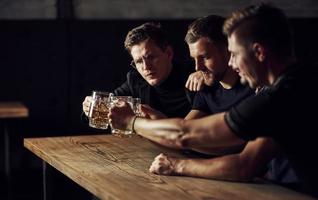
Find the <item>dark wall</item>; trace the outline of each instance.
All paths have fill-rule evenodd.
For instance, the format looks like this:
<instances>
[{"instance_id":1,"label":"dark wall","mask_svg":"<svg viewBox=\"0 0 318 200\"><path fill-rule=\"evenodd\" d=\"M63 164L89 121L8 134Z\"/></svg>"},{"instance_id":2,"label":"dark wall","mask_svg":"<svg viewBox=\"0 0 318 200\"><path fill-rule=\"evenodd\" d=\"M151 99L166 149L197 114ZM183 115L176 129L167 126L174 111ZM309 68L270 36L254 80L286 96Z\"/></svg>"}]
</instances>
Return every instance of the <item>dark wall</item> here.
<instances>
[{"instance_id":1,"label":"dark wall","mask_svg":"<svg viewBox=\"0 0 318 200\"><path fill-rule=\"evenodd\" d=\"M318 59L317 55L318 51L317 47L318 43L318 28L317 30L318 24L318 18L306 18L308 19L301 18L303 19L297 18L299 19L293 19L291 20L291 24L293 28L295 41L295 47L296 53L299 59L308 60L312 60L317 61Z\"/></svg>"},{"instance_id":2,"label":"dark wall","mask_svg":"<svg viewBox=\"0 0 318 200\"><path fill-rule=\"evenodd\" d=\"M46 126L52 128L65 126L67 118L67 104L65 104L68 94L67 85L68 75L66 44L66 35L65 26L60 23L28 22L9 21L5 22L1 22L0 44L1 62L0 101L15 100L19 100L25 103L30 108L30 127L33 129L41 129Z\"/></svg>"}]
</instances>

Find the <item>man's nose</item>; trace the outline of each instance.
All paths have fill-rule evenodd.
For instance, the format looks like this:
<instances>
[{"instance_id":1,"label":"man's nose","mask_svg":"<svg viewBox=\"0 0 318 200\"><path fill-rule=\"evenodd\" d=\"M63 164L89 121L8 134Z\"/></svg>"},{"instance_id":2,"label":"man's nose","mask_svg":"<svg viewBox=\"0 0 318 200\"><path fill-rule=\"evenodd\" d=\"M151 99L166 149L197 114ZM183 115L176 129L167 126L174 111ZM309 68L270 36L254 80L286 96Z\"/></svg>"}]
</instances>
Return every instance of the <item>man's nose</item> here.
<instances>
[{"instance_id":1,"label":"man's nose","mask_svg":"<svg viewBox=\"0 0 318 200\"><path fill-rule=\"evenodd\" d=\"M144 70L149 70L152 66L152 62L148 61L150 60L144 59L143 62L143 66Z\"/></svg>"},{"instance_id":2,"label":"man's nose","mask_svg":"<svg viewBox=\"0 0 318 200\"><path fill-rule=\"evenodd\" d=\"M228 66L232 67L234 69L233 57L231 55L230 58L228 62Z\"/></svg>"},{"instance_id":3,"label":"man's nose","mask_svg":"<svg viewBox=\"0 0 318 200\"><path fill-rule=\"evenodd\" d=\"M205 68L204 64L200 61L198 60L196 60L195 63L195 70L197 71L201 70Z\"/></svg>"}]
</instances>

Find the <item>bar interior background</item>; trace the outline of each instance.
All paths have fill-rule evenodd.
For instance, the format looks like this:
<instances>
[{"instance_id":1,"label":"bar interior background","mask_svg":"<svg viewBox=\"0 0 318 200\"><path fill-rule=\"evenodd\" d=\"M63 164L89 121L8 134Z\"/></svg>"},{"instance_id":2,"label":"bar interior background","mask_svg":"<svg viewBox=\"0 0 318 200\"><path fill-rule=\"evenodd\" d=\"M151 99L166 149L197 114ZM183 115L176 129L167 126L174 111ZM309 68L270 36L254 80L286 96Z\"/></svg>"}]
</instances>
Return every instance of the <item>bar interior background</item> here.
<instances>
[{"instance_id":1,"label":"bar interior background","mask_svg":"<svg viewBox=\"0 0 318 200\"><path fill-rule=\"evenodd\" d=\"M36 137L103 133L83 125L80 120L82 101L93 89L112 90L124 81L126 73L129 69L130 58L123 46L123 41L128 30L147 21L158 21L166 28L173 42L176 58L190 63L186 45L183 40L186 32L187 26L193 19L211 14L217 14L226 16L232 11L260 1L236 0L142 0L35 0L0 0L0 64L1 68L0 89L0 101L22 101L29 109L29 119L10 122L12 156L11 160L14 194L13 199L41 199L41 162L22 147L22 137ZM316 51L318 44L318 1L312 0L277 0L272 3L284 10L291 21L295 31L296 51L298 57L305 59L315 59ZM55 182L67 184L69 188L73 187L75 191L80 190L68 180L61 178ZM1 190L7 187L0 181ZM1 177L3 173L3 163L1 163ZM3 133L0 140L3 145ZM1 162L4 160L1 152ZM78 195L77 199L84 196Z\"/></svg>"}]
</instances>

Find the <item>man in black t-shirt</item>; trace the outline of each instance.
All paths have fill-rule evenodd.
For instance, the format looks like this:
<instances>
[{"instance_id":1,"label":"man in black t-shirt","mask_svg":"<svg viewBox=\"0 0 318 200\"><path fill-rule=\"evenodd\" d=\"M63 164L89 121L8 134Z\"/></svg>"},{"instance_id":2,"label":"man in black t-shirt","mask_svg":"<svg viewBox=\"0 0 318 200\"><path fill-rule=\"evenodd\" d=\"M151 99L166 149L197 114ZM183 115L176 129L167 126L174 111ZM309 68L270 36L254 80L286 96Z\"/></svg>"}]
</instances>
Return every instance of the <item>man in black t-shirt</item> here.
<instances>
[{"instance_id":1,"label":"man in black t-shirt","mask_svg":"<svg viewBox=\"0 0 318 200\"><path fill-rule=\"evenodd\" d=\"M223 17L215 15L210 15L210 16L199 18L189 25L185 40L188 45L191 58L194 60L196 72L192 73L189 77L185 87L192 91L197 91L192 105L192 109L185 119L190 119L199 118L211 114L222 112L227 110L255 92L247 86L244 86L240 83L238 74L228 66L229 57L229 53L227 49L227 40L222 31L222 26L225 20Z\"/></svg>"},{"instance_id":2,"label":"man in black t-shirt","mask_svg":"<svg viewBox=\"0 0 318 200\"><path fill-rule=\"evenodd\" d=\"M222 33L222 28L225 18L215 15L210 15L205 17L197 19L189 25L185 40L189 49L190 55L194 62L196 71L189 76L186 86L190 91L196 91L191 110L185 118L185 120L196 119L212 114L226 111L244 99L254 94L254 91L247 86L245 86L240 83L238 74L228 66L229 57L229 53L227 49L227 41L226 36ZM228 148L197 149L197 151L213 155L222 155L240 151L245 145L239 145Z\"/></svg>"}]
</instances>

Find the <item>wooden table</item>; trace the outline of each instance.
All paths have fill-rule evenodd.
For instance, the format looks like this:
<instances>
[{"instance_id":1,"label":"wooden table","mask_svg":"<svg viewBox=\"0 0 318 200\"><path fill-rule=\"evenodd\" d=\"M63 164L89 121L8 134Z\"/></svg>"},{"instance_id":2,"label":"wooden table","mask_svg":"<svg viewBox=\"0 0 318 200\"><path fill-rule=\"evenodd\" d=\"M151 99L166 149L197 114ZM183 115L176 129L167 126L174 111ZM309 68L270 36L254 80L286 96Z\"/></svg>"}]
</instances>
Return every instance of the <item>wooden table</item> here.
<instances>
[{"instance_id":1,"label":"wooden table","mask_svg":"<svg viewBox=\"0 0 318 200\"><path fill-rule=\"evenodd\" d=\"M0 102L0 119L18 118L23 118L28 117L28 108L21 103L19 102Z\"/></svg>"},{"instance_id":2,"label":"wooden table","mask_svg":"<svg viewBox=\"0 0 318 200\"><path fill-rule=\"evenodd\" d=\"M5 167L5 172L8 179L9 179L10 173L10 136L6 121L7 120L9 119L24 118L28 117L28 108L21 103L19 102L0 102L0 118L4 123L4 154L5 163L4 161Z\"/></svg>"},{"instance_id":3,"label":"wooden table","mask_svg":"<svg viewBox=\"0 0 318 200\"><path fill-rule=\"evenodd\" d=\"M55 137L24 139L24 146L32 152L90 192L101 199L127 199L134 200L151 199L158 200L164 199L189 200L197 199L248 200L252 199L265 200L287 199L290 200L302 199L307 200L312 198L304 195L275 185L262 183L241 183L227 182L196 178L177 176L162 176L153 174L147 171L150 165L155 156L162 152L179 156L184 156L175 151L169 150L159 146L143 138L138 137L126 138L120 138L109 135L95 135L93 136Z\"/></svg>"}]
</instances>

